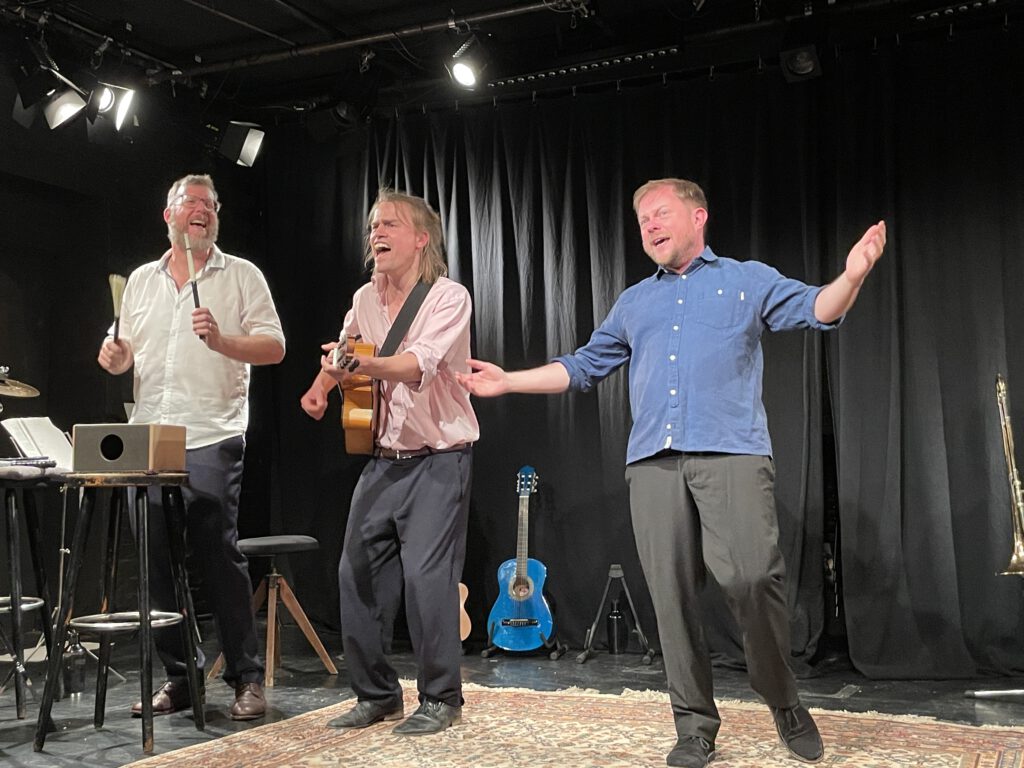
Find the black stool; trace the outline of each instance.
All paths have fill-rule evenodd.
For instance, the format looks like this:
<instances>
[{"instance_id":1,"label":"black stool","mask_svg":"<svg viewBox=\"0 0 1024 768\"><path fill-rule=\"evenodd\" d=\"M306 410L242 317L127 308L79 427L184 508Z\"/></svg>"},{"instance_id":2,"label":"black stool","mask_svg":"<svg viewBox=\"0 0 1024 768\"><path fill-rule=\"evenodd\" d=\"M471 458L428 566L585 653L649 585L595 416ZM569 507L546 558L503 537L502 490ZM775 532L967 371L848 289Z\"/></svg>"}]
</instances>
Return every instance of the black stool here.
<instances>
[{"instance_id":1,"label":"black stool","mask_svg":"<svg viewBox=\"0 0 1024 768\"><path fill-rule=\"evenodd\" d=\"M196 628L194 612L188 609L190 603L185 566L184 505L180 487L188 482L188 474L183 472L125 472L121 473L71 473L65 476L68 487L84 489L59 611L50 647L48 672L35 735L34 747L37 752L43 749L46 732L61 670L61 653L69 625L101 636L94 719L96 729L103 725L111 633L139 630L143 752L153 753L152 668L151 628L181 624L187 657L189 689L196 728L201 731L205 727L203 686L196 665ZM101 488L112 489L104 571L104 586L100 614L78 617L68 622L89 531L96 493ZM148 547L149 508L147 491L152 485L161 488L176 595L179 613L150 611ZM122 512L128 508L128 488L136 488L134 513L136 546L138 557L138 612L108 613L116 577L116 556Z\"/></svg>"},{"instance_id":2,"label":"black stool","mask_svg":"<svg viewBox=\"0 0 1024 768\"><path fill-rule=\"evenodd\" d=\"M11 595L0 599L0 614L11 613L11 647L17 718L25 719L26 671L24 667L23 628L22 612L42 608L42 629L48 649L52 646L51 627L52 613L46 576L40 551L39 519L34 495L39 489L58 488L64 484L64 470L26 466L0 467L0 487L4 492L7 515L8 560ZM22 589L20 533L18 496L20 491L38 597L25 596Z\"/></svg>"},{"instance_id":3,"label":"black stool","mask_svg":"<svg viewBox=\"0 0 1024 768\"><path fill-rule=\"evenodd\" d=\"M267 603L267 627L265 687L273 687L275 667L280 665L280 637L277 610L278 597L296 622L330 674L337 674L337 669L312 626L284 576L277 569L275 559L277 555L320 549L316 538L303 535L279 535L241 539L237 541L240 551L248 557L270 557L270 573L264 576L253 595L253 614L257 613L265 602ZM221 653L210 670L208 677L212 680L219 672L225 660Z\"/></svg>"}]
</instances>

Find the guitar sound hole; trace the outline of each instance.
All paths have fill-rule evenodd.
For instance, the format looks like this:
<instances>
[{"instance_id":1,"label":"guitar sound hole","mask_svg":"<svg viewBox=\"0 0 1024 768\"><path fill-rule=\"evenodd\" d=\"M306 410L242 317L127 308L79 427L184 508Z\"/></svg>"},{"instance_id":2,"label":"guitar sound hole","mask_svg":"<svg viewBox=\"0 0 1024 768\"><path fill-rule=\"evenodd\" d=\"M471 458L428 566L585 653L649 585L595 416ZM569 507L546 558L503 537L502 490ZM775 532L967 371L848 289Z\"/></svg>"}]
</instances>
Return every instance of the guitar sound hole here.
<instances>
[{"instance_id":1,"label":"guitar sound hole","mask_svg":"<svg viewBox=\"0 0 1024 768\"><path fill-rule=\"evenodd\" d=\"M524 599L530 596L532 589L529 580L520 580L518 579L513 582L511 592L512 596L517 599Z\"/></svg>"}]
</instances>

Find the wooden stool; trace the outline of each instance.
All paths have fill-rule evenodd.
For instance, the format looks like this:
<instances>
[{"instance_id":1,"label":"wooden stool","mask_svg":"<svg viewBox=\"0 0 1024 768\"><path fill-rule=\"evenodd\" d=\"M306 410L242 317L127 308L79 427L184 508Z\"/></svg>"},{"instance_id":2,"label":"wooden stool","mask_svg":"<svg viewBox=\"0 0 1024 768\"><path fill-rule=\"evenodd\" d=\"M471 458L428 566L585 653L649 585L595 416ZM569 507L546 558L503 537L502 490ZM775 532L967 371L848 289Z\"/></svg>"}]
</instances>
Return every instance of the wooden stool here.
<instances>
[{"instance_id":1,"label":"wooden stool","mask_svg":"<svg viewBox=\"0 0 1024 768\"><path fill-rule=\"evenodd\" d=\"M184 472L125 472L121 473L69 473L65 477L68 487L84 489L58 616L49 652L47 677L35 735L34 747L37 752L42 750L61 671L62 652L69 625L101 635L94 718L95 728L101 727L103 722L111 633L139 630L139 638L143 752L153 753L152 668L152 628L181 624L186 649L188 681L196 729L205 729L203 685L196 664L196 629L194 612L188 609L189 601L185 564L184 505L180 487L188 482L188 474ZM69 619L78 577L85 551L96 494L100 488L113 488L104 567L104 589L100 614ZM151 612L149 590L149 520L148 489L152 486L161 487L178 612ZM138 558L138 612L108 613L116 576L116 552L122 511L128 507L128 488L135 488L135 535Z\"/></svg>"},{"instance_id":2,"label":"wooden stool","mask_svg":"<svg viewBox=\"0 0 1024 768\"><path fill-rule=\"evenodd\" d=\"M26 466L0 467L0 487L4 490L7 524L8 561L11 595L0 599L0 613L11 613L11 647L17 719L26 718L25 701L27 672L24 667L23 628L22 612L42 608L41 625L47 648L51 647L51 626L52 614L48 587L39 545L39 522L34 494L40 489L58 488L64 484L64 470ZM22 588L18 491L21 491L22 503L30 554L34 571L38 597L24 596Z\"/></svg>"},{"instance_id":3,"label":"wooden stool","mask_svg":"<svg viewBox=\"0 0 1024 768\"><path fill-rule=\"evenodd\" d=\"M267 627L265 687L273 687L275 667L280 665L280 644L279 621L277 617L277 604L279 595L285 607L294 619L330 674L337 674L337 669L312 626L284 576L277 569L275 559L277 555L319 549L319 543L315 538L302 535L280 535L242 539L238 541L239 550L248 557L270 557L270 573L264 576L253 595L253 614L257 613L265 602L267 603ZM220 654L209 672L208 679L212 679L219 673L225 658Z\"/></svg>"}]
</instances>

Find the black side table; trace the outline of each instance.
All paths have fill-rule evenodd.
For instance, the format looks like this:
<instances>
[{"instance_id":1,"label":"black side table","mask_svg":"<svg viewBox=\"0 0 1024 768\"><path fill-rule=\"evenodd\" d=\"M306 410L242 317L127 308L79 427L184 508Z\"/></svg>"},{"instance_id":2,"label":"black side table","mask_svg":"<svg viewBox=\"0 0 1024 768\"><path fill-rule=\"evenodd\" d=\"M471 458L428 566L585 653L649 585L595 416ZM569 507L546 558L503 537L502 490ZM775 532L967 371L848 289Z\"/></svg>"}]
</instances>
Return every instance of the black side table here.
<instances>
[{"instance_id":1,"label":"black side table","mask_svg":"<svg viewBox=\"0 0 1024 768\"><path fill-rule=\"evenodd\" d=\"M89 531L97 491L102 488L113 489L104 568L104 593L100 609L107 612L112 597L116 572L116 540L121 511L128 507L128 488L136 488L134 513L136 546L138 555L138 611L77 616L70 625L101 635L94 726L102 727L105 704L106 676L109 665L109 633L139 630L139 640L143 752L153 753L152 668L152 628L180 623L188 660L188 681L195 724L198 731L205 728L203 687L196 665L195 639L197 635L194 612L187 609L190 603L185 565L184 508L181 487L189 480L186 472L144 472L100 473L67 473L65 480L69 488L83 488L82 500L58 615L50 647L48 672L35 735L34 747L37 752L43 749L52 706L61 672L62 651L67 633L71 609ZM150 486L161 487L178 609L177 613L151 612L149 590L149 508L147 491Z\"/></svg>"}]
</instances>

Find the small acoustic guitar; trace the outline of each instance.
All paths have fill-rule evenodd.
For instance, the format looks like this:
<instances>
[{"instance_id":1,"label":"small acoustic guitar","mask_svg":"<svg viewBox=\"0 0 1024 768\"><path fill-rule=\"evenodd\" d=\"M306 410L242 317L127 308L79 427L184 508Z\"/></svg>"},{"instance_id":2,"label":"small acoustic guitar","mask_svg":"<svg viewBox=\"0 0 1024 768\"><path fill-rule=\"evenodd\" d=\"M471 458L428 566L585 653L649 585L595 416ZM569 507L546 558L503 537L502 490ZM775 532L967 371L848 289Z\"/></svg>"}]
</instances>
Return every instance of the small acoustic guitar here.
<instances>
[{"instance_id":1,"label":"small acoustic guitar","mask_svg":"<svg viewBox=\"0 0 1024 768\"><path fill-rule=\"evenodd\" d=\"M347 453L354 455L370 455L374 452L377 421L378 382L370 377L354 373L343 386L338 384L343 400L341 422L345 435L345 448ZM350 339L342 329L338 343L332 354L332 363L339 368L350 366L355 355L376 356L376 349L373 344L361 342L358 337Z\"/></svg>"},{"instance_id":2,"label":"small acoustic guitar","mask_svg":"<svg viewBox=\"0 0 1024 768\"><path fill-rule=\"evenodd\" d=\"M553 631L553 616L543 593L547 570L545 565L527 555L529 500L536 489L537 477L533 467L523 466L517 476L517 491L519 500L517 550L517 557L503 563L498 570L499 595L489 615L488 628L490 641L494 646L511 651L529 651L549 644Z\"/></svg>"}]
</instances>

